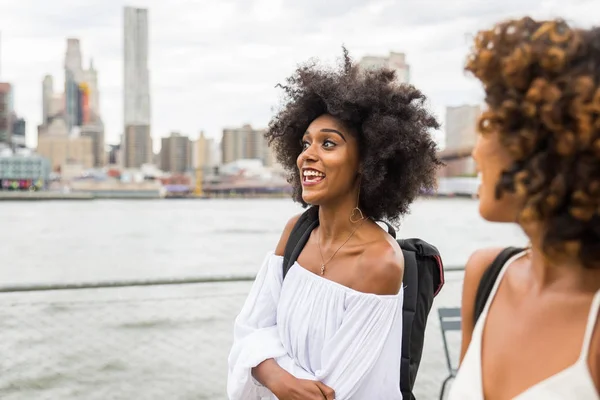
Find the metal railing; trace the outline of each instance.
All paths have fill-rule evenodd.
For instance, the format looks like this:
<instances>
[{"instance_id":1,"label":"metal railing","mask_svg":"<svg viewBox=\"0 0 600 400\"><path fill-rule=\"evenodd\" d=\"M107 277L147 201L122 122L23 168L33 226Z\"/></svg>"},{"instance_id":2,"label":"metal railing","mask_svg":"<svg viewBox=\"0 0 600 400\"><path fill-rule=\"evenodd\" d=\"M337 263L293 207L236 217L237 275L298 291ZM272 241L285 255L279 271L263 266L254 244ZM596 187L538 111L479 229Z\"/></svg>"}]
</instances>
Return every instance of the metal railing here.
<instances>
[{"instance_id":1,"label":"metal railing","mask_svg":"<svg viewBox=\"0 0 600 400\"><path fill-rule=\"evenodd\" d=\"M174 279L14 285L0 287L0 400L67 400L124 399L149 400L226 399L227 356L231 345L233 322L247 295L253 276L235 275ZM462 270L457 268L445 268L449 272Z\"/></svg>"},{"instance_id":2,"label":"metal railing","mask_svg":"<svg viewBox=\"0 0 600 400\"><path fill-rule=\"evenodd\" d=\"M28 284L6 285L0 286L0 293L30 292L86 289L115 288L126 287L149 286L179 285L186 284L211 283L244 282L254 281L256 275L249 275L238 274L234 275L205 276L201 277L175 278L165 278L141 280L127 280L88 282L60 283L38 283ZM444 268L444 272L460 272L464 271L464 266L450 266Z\"/></svg>"},{"instance_id":3,"label":"metal railing","mask_svg":"<svg viewBox=\"0 0 600 400\"><path fill-rule=\"evenodd\" d=\"M62 283L41 283L10 285L0 286L0 293L29 292L46 291L67 290L90 289L131 287L146 286L158 286L206 283L221 283L232 282L253 281L256 275L222 275L220 276L188 277L189 278L165 278L141 280L126 280L110 281L88 282Z\"/></svg>"}]
</instances>

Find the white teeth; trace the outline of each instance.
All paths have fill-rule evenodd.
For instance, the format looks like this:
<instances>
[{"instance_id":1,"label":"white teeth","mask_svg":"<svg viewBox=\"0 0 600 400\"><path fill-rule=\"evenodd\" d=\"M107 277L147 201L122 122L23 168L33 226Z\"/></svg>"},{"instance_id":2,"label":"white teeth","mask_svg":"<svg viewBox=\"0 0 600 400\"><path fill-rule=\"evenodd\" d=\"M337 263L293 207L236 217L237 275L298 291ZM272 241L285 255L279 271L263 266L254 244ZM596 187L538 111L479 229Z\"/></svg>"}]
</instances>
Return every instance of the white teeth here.
<instances>
[{"instance_id":1,"label":"white teeth","mask_svg":"<svg viewBox=\"0 0 600 400\"><path fill-rule=\"evenodd\" d=\"M304 170L303 172L303 176L316 176L323 177L326 176L322 173L318 171L312 170Z\"/></svg>"}]
</instances>

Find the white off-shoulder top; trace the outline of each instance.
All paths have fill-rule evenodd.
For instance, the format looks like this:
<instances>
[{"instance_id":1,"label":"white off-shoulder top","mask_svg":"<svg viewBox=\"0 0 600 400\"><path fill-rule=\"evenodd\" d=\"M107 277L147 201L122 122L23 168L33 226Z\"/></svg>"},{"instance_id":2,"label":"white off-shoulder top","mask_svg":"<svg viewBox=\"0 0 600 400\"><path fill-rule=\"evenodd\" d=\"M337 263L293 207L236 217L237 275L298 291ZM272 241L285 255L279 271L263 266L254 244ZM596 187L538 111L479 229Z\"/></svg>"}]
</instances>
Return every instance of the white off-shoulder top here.
<instances>
[{"instance_id":1,"label":"white off-shoulder top","mask_svg":"<svg viewBox=\"0 0 600 400\"><path fill-rule=\"evenodd\" d=\"M295 263L283 282L282 275L283 258L270 253L266 257L240 313L235 320L233 345L229 357L227 391L230 400L244 400L277 399L270 391L251 377L251 369L267 359L274 358L279 365L297 378L321 381L336 391L336 400L402 400L399 384L402 336L402 317L403 289L396 295L378 295L359 292L315 274Z\"/></svg>"}]
</instances>

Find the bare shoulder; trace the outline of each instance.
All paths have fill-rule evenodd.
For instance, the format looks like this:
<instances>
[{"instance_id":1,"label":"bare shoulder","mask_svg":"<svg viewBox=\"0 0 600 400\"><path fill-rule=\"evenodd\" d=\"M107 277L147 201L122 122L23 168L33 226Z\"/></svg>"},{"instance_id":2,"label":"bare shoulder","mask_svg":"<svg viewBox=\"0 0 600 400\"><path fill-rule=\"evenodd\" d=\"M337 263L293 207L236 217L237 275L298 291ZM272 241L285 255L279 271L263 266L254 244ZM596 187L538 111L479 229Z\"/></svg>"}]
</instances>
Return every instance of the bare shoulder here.
<instances>
[{"instance_id":1,"label":"bare shoulder","mask_svg":"<svg viewBox=\"0 0 600 400\"><path fill-rule=\"evenodd\" d=\"M278 243L275 251L275 255L282 256L284 255L286 245L292 230L302 214L297 214L288 220L284 228L281 236Z\"/></svg>"},{"instance_id":2,"label":"bare shoulder","mask_svg":"<svg viewBox=\"0 0 600 400\"><path fill-rule=\"evenodd\" d=\"M404 260L402 252L399 245L393 240L383 238L374 242L368 246L360 257L359 268L364 277L361 284L360 291L381 295L396 295L400 290L402 283L404 271Z\"/></svg>"},{"instance_id":3,"label":"bare shoulder","mask_svg":"<svg viewBox=\"0 0 600 400\"><path fill-rule=\"evenodd\" d=\"M490 265L503 249L504 248L484 248L474 251L468 260L465 266L465 272L463 284L463 304L465 300L469 303L468 306L471 307L470 301L472 301L474 306L474 301L477 290L483 275Z\"/></svg>"},{"instance_id":4,"label":"bare shoulder","mask_svg":"<svg viewBox=\"0 0 600 400\"><path fill-rule=\"evenodd\" d=\"M474 251L468 260L465 266L465 274L464 285L473 284L477 287L484 273L490 265L503 249L499 247L493 248L485 248Z\"/></svg>"}]
</instances>

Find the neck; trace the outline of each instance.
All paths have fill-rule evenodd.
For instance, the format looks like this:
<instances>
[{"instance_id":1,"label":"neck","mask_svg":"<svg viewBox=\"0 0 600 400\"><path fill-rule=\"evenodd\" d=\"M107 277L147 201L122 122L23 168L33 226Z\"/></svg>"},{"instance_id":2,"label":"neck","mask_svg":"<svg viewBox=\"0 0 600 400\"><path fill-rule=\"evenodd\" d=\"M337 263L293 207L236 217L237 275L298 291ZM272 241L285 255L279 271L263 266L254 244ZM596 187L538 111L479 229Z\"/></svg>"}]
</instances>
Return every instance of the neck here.
<instances>
[{"instance_id":1,"label":"neck","mask_svg":"<svg viewBox=\"0 0 600 400\"><path fill-rule=\"evenodd\" d=\"M323 205L319 206L319 221L320 237L323 244L335 242L350 234L362 221L354 223L350 222L350 218L352 211L356 206L356 200L349 197L348 199L334 205Z\"/></svg>"},{"instance_id":2,"label":"neck","mask_svg":"<svg viewBox=\"0 0 600 400\"><path fill-rule=\"evenodd\" d=\"M530 236L531 240L530 260L531 270L531 275L535 289L541 291L548 289L554 289L562 291L572 291L596 292L600 287L600 269L596 269L584 268L579 260L571 258L552 259L543 252L540 238Z\"/></svg>"}]
</instances>

